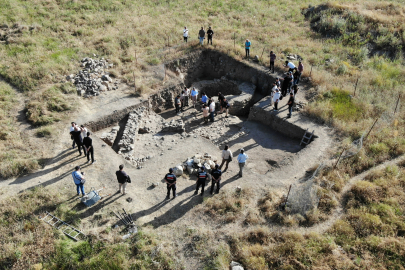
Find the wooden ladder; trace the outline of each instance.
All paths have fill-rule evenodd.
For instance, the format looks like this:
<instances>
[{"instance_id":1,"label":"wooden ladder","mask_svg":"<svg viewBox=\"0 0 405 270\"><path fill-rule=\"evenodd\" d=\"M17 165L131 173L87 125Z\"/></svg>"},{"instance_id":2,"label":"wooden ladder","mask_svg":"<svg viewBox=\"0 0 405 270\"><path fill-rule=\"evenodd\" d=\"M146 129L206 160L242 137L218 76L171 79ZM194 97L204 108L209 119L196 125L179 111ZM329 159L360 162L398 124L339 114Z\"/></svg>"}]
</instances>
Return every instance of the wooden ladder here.
<instances>
[{"instance_id":1,"label":"wooden ladder","mask_svg":"<svg viewBox=\"0 0 405 270\"><path fill-rule=\"evenodd\" d=\"M46 212L46 214L43 218L39 218L44 221L53 227L57 229L61 229L64 234L73 239L76 241L80 240L79 237L82 238L87 236L82 232L74 227L61 220L48 212Z\"/></svg>"},{"instance_id":2,"label":"wooden ladder","mask_svg":"<svg viewBox=\"0 0 405 270\"><path fill-rule=\"evenodd\" d=\"M313 129L312 133L308 132L308 129L306 129L306 130L301 141L300 146L304 143L306 145L308 145L310 142L314 134L314 130Z\"/></svg>"}]
</instances>

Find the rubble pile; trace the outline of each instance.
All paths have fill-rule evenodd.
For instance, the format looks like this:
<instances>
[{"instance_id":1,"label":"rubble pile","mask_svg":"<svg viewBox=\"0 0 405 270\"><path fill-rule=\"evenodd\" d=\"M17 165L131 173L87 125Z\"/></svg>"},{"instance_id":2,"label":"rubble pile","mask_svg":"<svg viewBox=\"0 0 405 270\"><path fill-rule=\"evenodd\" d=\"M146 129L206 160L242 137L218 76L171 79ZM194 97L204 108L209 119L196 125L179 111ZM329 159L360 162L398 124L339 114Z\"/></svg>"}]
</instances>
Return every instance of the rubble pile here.
<instances>
[{"instance_id":1,"label":"rubble pile","mask_svg":"<svg viewBox=\"0 0 405 270\"><path fill-rule=\"evenodd\" d=\"M179 119L177 121L173 120L169 122L164 123L162 128L161 131L164 132L184 132L185 130L185 126L183 120Z\"/></svg>"},{"instance_id":2,"label":"rubble pile","mask_svg":"<svg viewBox=\"0 0 405 270\"><path fill-rule=\"evenodd\" d=\"M306 102L300 101L295 101L293 108L293 111L297 111L298 112L302 110L307 104Z\"/></svg>"},{"instance_id":3,"label":"rubble pile","mask_svg":"<svg viewBox=\"0 0 405 270\"><path fill-rule=\"evenodd\" d=\"M118 126L114 126L111 131L106 133L103 133L100 138L100 139L104 141L107 145L112 146L116 138L120 127Z\"/></svg>"},{"instance_id":4,"label":"rubble pile","mask_svg":"<svg viewBox=\"0 0 405 270\"><path fill-rule=\"evenodd\" d=\"M215 164L217 164L218 160L216 157L213 157L207 153L203 155L197 153L196 155L191 158L189 158L185 161L183 165L182 164L183 171L187 171L189 175L196 174L201 167L205 167L205 171L209 173L211 172L211 170L215 168ZM174 167L178 169L179 166Z\"/></svg>"},{"instance_id":5,"label":"rubble pile","mask_svg":"<svg viewBox=\"0 0 405 270\"><path fill-rule=\"evenodd\" d=\"M71 74L66 76L66 80L75 84L78 95L85 97L98 96L101 92L113 90L118 90L118 80L113 81L109 74L106 70L113 67L113 63L109 63L108 59L101 58L100 60L89 58L83 58L81 61L81 66L83 69L76 74Z\"/></svg>"}]
</instances>

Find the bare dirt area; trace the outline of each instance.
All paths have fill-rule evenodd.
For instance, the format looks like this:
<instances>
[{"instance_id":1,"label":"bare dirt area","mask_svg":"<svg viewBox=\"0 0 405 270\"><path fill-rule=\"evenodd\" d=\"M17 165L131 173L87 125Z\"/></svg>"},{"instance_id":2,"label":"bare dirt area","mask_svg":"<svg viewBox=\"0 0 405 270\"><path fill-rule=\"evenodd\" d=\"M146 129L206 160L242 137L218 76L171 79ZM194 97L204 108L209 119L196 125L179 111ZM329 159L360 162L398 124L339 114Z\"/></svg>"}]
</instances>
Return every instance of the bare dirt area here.
<instances>
[{"instance_id":1,"label":"bare dirt area","mask_svg":"<svg viewBox=\"0 0 405 270\"><path fill-rule=\"evenodd\" d=\"M257 94L265 97L258 102L252 101L256 91L240 104L241 111L248 107L250 113L242 116L219 114L215 117L215 122L204 123L200 104L195 107L189 106L180 114L174 113L173 102L174 97L185 85L168 85L165 89L148 97L134 97L121 91L110 92L94 98L78 101L80 109L76 115L70 117L79 124L86 124L93 134L96 164L86 163L87 159L78 153L77 148L73 149L69 133L69 122L61 123L65 126L60 131L57 142L52 148L53 156L41 170L18 178L0 182L1 198L12 196L26 189L41 185L53 190L61 190L73 196L67 204L77 211L82 221L79 229L84 232L108 239L107 228L120 224L111 211L124 208L130 213L138 226L150 225L175 245L181 259L187 261L187 269L196 269L204 264L192 256L193 252L183 234L191 228L205 228L204 233L212 234L214 227L221 236L217 239L225 239L230 231L240 231L247 225L243 222L229 223L219 222L204 214L201 205L209 196L210 183L206 182L206 191L204 196L194 195L197 177L184 172L177 180L177 198L166 200L166 185L163 178L169 169L182 164L194 155L207 153L220 163L223 146L228 144L233 153L233 160L221 180L221 192L234 191L237 187L249 191L250 197L246 210L241 215L246 215L250 208L254 208L258 199L269 189L280 197L287 192L289 186L305 175L306 170L328 156L327 150L332 144L330 130L315 124L297 112L290 119L286 119L286 98L281 102L278 114L271 110L271 105L262 92ZM92 188L98 189L104 187L101 193L102 199L95 205L86 209L75 196L76 189L71 176L75 166L81 166L87 180L85 187L87 192ZM124 169L131 177L133 183L127 184L127 195L118 194L118 185L115 174L120 164L126 165ZM236 158L242 147L249 156L242 178L238 176L239 168ZM308 146L300 145L300 139L307 128L315 131L316 138ZM256 92L265 89L265 75L253 80L257 85ZM304 100L305 89L299 93L297 98ZM229 83L223 77L219 83ZM280 226L268 224L276 229Z\"/></svg>"}]
</instances>

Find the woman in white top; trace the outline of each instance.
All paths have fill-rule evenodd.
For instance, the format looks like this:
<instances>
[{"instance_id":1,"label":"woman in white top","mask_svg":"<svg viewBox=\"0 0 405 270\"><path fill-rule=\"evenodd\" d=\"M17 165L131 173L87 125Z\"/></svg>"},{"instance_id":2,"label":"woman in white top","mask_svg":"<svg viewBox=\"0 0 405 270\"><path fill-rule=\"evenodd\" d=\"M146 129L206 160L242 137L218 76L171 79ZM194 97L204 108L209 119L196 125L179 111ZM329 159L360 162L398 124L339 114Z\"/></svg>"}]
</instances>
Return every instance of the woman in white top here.
<instances>
[{"instance_id":1,"label":"woman in white top","mask_svg":"<svg viewBox=\"0 0 405 270\"><path fill-rule=\"evenodd\" d=\"M224 172L228 169L228 165L231 160L232 162L232 154L231 150L230 150L228 145L225 145L225 147L223 151L222 152L222 162L219 168L221 170L224 163L226 163L226 164L225 168L223 172Z\"/></svg>"},{"instance_id":2,"label":"woman in white top","mask_svg":"<svg viewBox=\"0 0 405 270\"><path fill-rule=\"evenodd\" d=\"M184 27L183 34L184 42L188 43L187 42L188 38L188 31L187 27Z\"/></svg>"}]
</instances>

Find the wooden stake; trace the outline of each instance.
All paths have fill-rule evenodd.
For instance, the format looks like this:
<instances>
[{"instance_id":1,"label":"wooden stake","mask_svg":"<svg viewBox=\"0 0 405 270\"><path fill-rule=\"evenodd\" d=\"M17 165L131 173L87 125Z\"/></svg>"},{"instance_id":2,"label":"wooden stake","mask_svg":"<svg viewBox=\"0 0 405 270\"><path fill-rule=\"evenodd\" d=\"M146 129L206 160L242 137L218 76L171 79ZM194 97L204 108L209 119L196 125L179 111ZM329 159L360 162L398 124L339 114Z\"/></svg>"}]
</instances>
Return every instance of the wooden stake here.
<instances>
[{"instance_id":1,"label":"wooden stake","mask_svg":"<svg viewBox=\"0 0 405 270\"><path fill-rule=\"evenodd\" d=\"M136 65L137 67L137 54L135 49L135 53Z\"/></svg>"},{"instance_id":2,"label":"wooden stake","mask_svg":"<svg viewBox=\"0 0 405 270\"><path fill-rule=\"evenodd\" d=\"M166 66L164 64L164 72L165 70L164 80L166 80L166 74L167 74L166 70Z\"/></svg>"},{"instance_id":3,"label":"wooden stake","mask_svg":"<svg viewBox=\"0 0 405 270\"><path fill-rule=\"evenodd\" d=\"M399 104L399 103L401 96L401 94L399 94L396 104L395 111L394 109L394 113L395 115Z\"/></svg>"},{"instance_id":4,"label":"wooden stake","mask_svg":"<svg viewBox=\"0 0 405 270\"><path fill-rule=\"evenodd\" d=\"M262 59L265 49L265 47L264 47L261 55L260 60L264 60Z\"/></svg>"},{"instance_id":5,"label":"wooden stake","mask_svg":"<svg viewBox=\"0 0 405 270\"><path fill-rule=\"evenodd\" d=\"M311 69L309 78L310 76L311 78L312 70L313 66L311 64Z\"/></svg>"},{"instance_id":6,"label":"wooden stake","mask_svg":"<svg viewBox=\"0 0 405 270\"><path fill-rule=\"evenodd\" d=\"M364 136L363 143L369 135L372 130L377 122L379 118L377 118L369 131L365 137Z\"/></svg>"},{"instance_id":7,"label":"wooden stake","mask_svg":"<svg viewBox=\"0 0 405 270\"><path fill-rule=\"evenodd\" d=\"M289 188L289 190L286 198L285 203L287 203L290 192L290 191L292 187L292 183Z\"/></svg>"},{"instance_id":8,"label":"wooden stake","mask_svg":"<svg viewBox=\"0 0 405 270\"><path fill-rule=\"evenodd\" d=\"M357 95L356 94L357 87L359 79L358 77L355 84L354 95L353 96Z\"/></svg>"},{"instance_id":9,"label":"wooden stake","mask_svg":"<svg viewBox=\"0 0 405 270\"><path fill-rule=\"evenodd\" d=\"M137 91L136 85L135 74L133 70L134 85L135 91L135 95Z\"/></svg>"},{"instance_id":10,"label":"wooden stake","mask_svg":"<svg viewBox=\"0 0 405 270\"><path fill-rule=\"evenodd\" d=\"M236 46L236 34L234 31L234 50Z\"/></svg>"},{"instance_id":11,"label":"wooden stake","mask_svg":"<svg viewBox=\"0 0 405 270\"><path fill-rule=\"evenodd\" d=\"M340 154L338 159L336 163L333 167L334 170L337 166L341 158L341 157L346 149L348 147L345 146Z\"/></svg>"}]
</instances>

